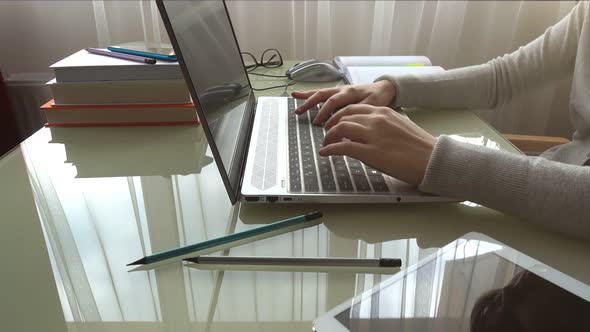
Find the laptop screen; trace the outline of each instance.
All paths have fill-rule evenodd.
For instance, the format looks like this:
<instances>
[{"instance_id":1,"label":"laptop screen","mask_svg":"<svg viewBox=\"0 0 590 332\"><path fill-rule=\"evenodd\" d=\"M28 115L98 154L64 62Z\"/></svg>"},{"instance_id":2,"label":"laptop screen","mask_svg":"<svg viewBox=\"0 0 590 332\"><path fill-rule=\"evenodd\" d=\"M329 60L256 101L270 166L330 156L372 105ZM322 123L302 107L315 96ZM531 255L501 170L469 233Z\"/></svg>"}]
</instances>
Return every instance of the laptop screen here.
<instances>
[{"instance_id":1,"label":"laptop screen","mask_svg":"<svg viewBox=\"0 0 590 332\"><path fill-rule=\"evenodd\" d=\"M158 0L157 4L179 61L205 133L233 204L237 200L240 178L253 112L254 99L230 20L224 2L220 1L204 1Z\"/></svg>"}]
</instances>

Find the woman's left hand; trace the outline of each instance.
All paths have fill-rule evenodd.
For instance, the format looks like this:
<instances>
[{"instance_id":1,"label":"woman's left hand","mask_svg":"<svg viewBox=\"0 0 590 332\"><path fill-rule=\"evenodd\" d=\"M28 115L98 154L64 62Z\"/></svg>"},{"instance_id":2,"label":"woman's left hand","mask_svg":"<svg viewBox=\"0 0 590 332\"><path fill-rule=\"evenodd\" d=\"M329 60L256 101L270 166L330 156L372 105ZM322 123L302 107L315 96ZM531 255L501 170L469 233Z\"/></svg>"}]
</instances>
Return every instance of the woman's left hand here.
<instances>
[{"instance_id":1,"label":"woman's left hand","mask_svg":"<svg viewBox=\"0 0 590 332\"><path fill-rule=\"evenodd\" d=\"M371 167L405 182L417 186L422 182L432 151L437 139L431 135L407 118L387 107L379 107L363 104L354 104L346 107L331 116L325 124L327 132L322 147L319 152L320 156L341 155L346 155L359 160Z\"/></svg>"}]
</instances>

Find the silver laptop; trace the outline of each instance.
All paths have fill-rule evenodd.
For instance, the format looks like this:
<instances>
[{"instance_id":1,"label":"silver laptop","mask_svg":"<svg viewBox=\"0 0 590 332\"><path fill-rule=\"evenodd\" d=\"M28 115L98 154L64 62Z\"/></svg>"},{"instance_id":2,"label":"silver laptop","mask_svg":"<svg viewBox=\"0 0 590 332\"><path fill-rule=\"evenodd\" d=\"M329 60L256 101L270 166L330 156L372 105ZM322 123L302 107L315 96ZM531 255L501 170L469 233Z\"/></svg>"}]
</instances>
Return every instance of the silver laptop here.
<instances>
[{"instance_id":1,"label":"silver laptop","mask_svg":"<svg viewBox=\"0 0 590 332\"><path fill-rule=\"evenodd\" d=\"M411 186L347 157L320 157L317 153L324 137L324 128L310 125L317 112L317 107L302 115L296 115L292 112L301 101L286 97L265 97L255 98L241 55L225 3L221 1L198 1L156 0L159 10L178 59L212 152L231 200L234 204L239 200L249 202L262 202L373 203L445 201L449 199L421 193Z\"/></svg>"}]
</instances>

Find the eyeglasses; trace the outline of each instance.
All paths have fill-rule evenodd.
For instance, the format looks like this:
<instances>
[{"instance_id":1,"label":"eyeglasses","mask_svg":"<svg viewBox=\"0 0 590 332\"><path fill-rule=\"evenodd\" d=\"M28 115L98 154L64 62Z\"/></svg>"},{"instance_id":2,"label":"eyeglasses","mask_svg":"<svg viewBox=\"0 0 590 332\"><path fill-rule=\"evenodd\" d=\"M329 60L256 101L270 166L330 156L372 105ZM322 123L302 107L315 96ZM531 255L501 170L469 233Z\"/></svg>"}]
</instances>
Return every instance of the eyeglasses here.
<instances>
[{"instance_id":1,"label":"eyeglasses","mask_svg":"<svg viewBox=\"0 0 590 332\"><path fill-rule=\"evenodd\" d=\"M241 54L245 64L245 68L248 73L254 70L259 67L272 68L281 67L283 64L283 60L280 52L276 49L271 48L264 51L261 56L259 61L252 53L246 52L242 52Z\"/></svg>"}]
</instances>

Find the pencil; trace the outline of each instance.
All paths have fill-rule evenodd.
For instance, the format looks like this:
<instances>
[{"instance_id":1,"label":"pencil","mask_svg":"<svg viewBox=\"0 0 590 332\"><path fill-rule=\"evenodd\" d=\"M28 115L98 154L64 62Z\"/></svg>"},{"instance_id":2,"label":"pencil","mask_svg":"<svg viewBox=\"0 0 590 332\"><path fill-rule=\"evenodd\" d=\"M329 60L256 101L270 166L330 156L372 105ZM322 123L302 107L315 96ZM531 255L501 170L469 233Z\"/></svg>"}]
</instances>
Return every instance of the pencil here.
<instances>
[{"instance_id":1,"label":"pencil","mask_svg":"<svg viewBox=\"0 0 590 332\"><path fill-rule=\"evenodd\" d=\"M152 64L156 64L157 61L155 59L144 57L128 54L114 52L106 51L98 49L90 48L86 48L85 50L90 53L100 55L127 60L141 63Z\"/></svg>"},{"instance_id":2,"label":"pencil","mask_svg":"<svg viewBox=\"0 0 590 332\"><path fill-rule=\"evenodd\" d=\"M134 262L127 264L127 266L149 264L172 258L188 255L197 252L206 250L210 252L216 251L212 248L226 248L243 244L289 232L299 228L310 226L317 224L314 220L321 218L324 213L317 211L310 213L290 218L263 226L209 240L199 243L158 253L144 257Z\"/></svg>"},{"instance_id":3,"label":"pencil","mask_svg":"<svg viewBox=\"0 0 590 332\"><path fill-rule=\"evenodd\" d=\"M353 267L401 267L402 262L401 259L391 258L337 258L315 257L280 257L258 256L254 257L248 256L197 256L197 257L183 259L198 264L231 265L267 265L290 266L314 266Z\"/></svg>"}]
</instances>

